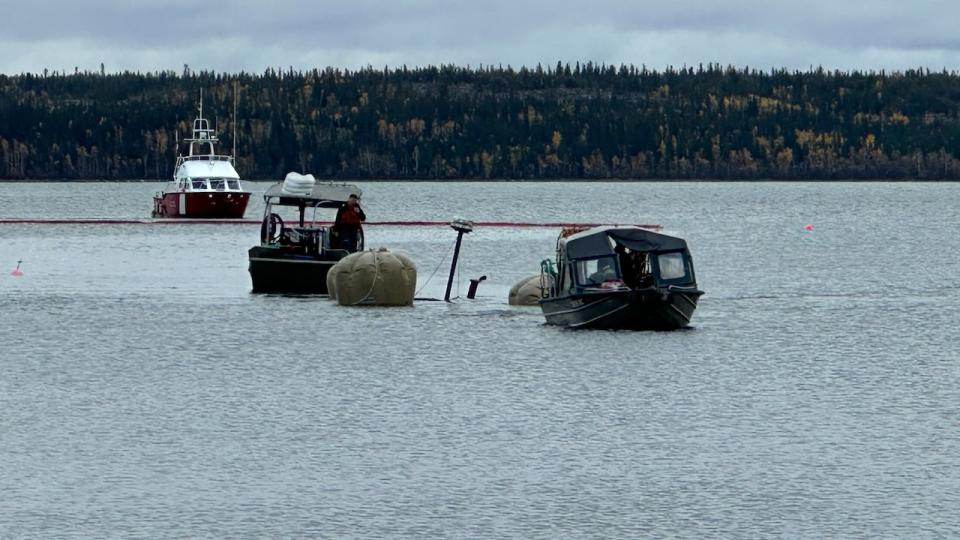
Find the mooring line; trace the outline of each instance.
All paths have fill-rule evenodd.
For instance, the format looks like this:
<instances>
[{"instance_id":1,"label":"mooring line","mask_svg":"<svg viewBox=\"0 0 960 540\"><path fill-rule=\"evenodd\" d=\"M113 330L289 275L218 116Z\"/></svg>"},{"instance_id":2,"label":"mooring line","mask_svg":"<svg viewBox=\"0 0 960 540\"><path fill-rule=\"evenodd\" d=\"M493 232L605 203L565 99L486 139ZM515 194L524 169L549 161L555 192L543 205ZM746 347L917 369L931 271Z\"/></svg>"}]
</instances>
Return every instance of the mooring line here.
<instances>
[{"instance_id":1,"label":"mooring line","mask_svg":"<svg viewBox=\"0 0 960 540\"><path fill-rule=\"evenodd\" d=\"M446 259L449 255L453 248L455 243L453 241L447 249L440 261L431 274L419 289L415 293L415 298L423 290L432 279L435 275Z\"/></svg>"}]
</instances>

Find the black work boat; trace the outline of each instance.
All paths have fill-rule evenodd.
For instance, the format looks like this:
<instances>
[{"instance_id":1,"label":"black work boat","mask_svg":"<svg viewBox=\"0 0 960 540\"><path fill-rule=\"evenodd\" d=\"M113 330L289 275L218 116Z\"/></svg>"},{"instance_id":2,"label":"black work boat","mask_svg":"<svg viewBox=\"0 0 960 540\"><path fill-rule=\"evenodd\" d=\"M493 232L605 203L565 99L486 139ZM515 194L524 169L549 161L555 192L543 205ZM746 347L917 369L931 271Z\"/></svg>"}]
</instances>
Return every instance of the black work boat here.
<instances>
[{"instance_id":1,"label":"black work boat","mask_svg":"<svg viewBox=\"0 0 960 540\"><path fill-rule=\"evenodd\" d=\"M260 245L249 249L249 267L253 293L322 294L328 294L326 279L328 271L337 261L350 254L350 250L341 248L335 233L331 228L316 224L316 210L321 209L335 209L347 201L351 194L361 197L362 193L356 185L317 182L295 190L287 190L286 182L273 185L264 192L265 206ZM313 223L305 221L307 211L313 209ZM285 208L288 212L287 218L292 224L285 222L281 214ZM361 234L357 250L363 250L363 238Z\"/></svg>"},{"instance_id":2,"label":"black work boat","mask_svg":"<svg viewBox=\"0 0 960 540\"><path fill-rule=\"evenodd\" d=\"M607 226L578 231L564 230L557 241L555 270L547 263L544 271L551 274L552 285L540 304L547 323L574 328L653 330L672 330L688 326L703 292L697 288L692 257L683 239L635 227L611 227Z\"/></svg>"}]
</instances>

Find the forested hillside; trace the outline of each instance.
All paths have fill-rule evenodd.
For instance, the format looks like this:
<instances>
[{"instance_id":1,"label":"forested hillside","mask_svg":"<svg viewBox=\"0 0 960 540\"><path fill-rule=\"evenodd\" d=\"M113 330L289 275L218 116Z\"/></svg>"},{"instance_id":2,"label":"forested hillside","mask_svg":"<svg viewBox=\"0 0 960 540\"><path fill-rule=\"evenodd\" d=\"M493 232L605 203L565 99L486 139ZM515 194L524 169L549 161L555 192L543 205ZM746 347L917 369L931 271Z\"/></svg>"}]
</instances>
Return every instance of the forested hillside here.
<instances>
[{"instance_id":1,"label":"forested hillside","mask_svg":"<svg viewBox=\"0 0 960 540\"><path fill-rule=\"evenodd\" d=\"M175 158L175 131L188 136L201 88L206 116L219 128L222 154L231 152L233 88L238 87L237 168L245 179L279 178L292 169L321 177L440 179L475 178L536 179L550 178L787 179L882 178L960 179L960 74L949 72L876 73L759 71L708 66L656 72L631 66L603 66L589 63L530 68L486 67L475 69L450 66L419 68L266 72L261 74L172 73L86 73L0 76L0 179L163 179L171 177Z\"/></svg>"}]
</instances>

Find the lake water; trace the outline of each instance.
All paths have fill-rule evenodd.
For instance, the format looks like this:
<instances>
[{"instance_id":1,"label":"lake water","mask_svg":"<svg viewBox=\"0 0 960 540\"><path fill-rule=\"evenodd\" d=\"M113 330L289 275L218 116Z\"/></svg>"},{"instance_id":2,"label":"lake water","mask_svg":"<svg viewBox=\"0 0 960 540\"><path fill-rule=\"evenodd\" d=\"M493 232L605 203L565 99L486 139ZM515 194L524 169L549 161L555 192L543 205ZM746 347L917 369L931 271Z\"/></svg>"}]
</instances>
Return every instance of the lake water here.
<instances>
[{"instance_id":1,"label":"lake water","mask_svg":"<svg viewBox=\"0 0 960 540\"><path fill-rule=\"evenodd\" d=\"M475 301L421 302L411 308L341 308L322 298L252 295L245 252L259 237L257 225L0 225L0 538L320 537L591 538L956 537L960 531L960 185L952 183L413 183L362 182L369 220L472 220L658 223L689 241L704 295L690 330L675 332L568 331L544 325L539 309L507 306L507 289L551 255L558 230L481 228L464 238L460 290L464 296L468 278L487 274ZM80 217L147 218L157 183L0 184L0 217ZM368 246L405 250L419 266L421 296L442 297L454 232L448 228L367 226ZM259 219L263 201L256 200L246 217ZM21 258L23 277L9 276Z\"/></svg>"}]
</instances>

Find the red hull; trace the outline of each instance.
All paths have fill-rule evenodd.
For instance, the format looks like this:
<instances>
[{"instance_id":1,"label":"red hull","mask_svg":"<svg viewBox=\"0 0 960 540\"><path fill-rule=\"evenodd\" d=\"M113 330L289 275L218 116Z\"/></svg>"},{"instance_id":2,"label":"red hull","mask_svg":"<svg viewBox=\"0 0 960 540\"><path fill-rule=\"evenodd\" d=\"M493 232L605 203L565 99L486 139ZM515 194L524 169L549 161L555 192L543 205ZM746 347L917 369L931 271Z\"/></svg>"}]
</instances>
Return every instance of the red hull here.
<instances>
[{"instance_id":1,"label":"red hull","mask_svg":"<svg viewBox=\"0 0 960 540\"><path fill-rule=\"evenodd\" d=\"M154 198L154 217L213 218L243 218L250 194L246 192L173 192L163 194L162 198Z\"/></svg>"}]
</instances>

